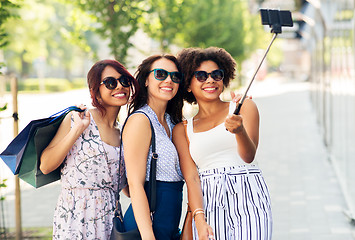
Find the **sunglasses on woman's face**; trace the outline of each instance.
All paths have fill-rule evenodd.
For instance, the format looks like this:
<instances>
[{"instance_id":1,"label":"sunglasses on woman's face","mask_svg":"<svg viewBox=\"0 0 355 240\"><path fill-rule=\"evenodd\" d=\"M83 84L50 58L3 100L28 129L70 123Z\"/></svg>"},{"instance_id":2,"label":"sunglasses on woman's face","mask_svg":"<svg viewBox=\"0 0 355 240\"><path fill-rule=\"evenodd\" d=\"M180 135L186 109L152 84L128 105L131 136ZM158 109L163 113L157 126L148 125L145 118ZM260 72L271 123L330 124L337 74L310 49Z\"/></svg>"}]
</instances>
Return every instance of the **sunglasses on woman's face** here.
<instances>
[{"instance_id":1,"label":"sunglasses on woman's face","mask_svg":"<svg viewBox=\"0 0 355 240\"><path fill-rule=\"evenodd\" d=\"M219 81L223 80L224 76L224 71L221 69L217 69L219 70L215 70L209 73L208 73L205 71L195 71L194 74L195 78L199 81L201 82L205 82L208 78L209 74L214 81Z\"/></svg>"},{"instance_id":2,"label":"sunglasses on woman's face","mask_svg":"<svg viewBox=\"0 0 355 240\"><path fill-rule=\"evenodd\" d=\"M154 75L155 79L160 80L158 81L163 81L170 75L171 80L175 83L181 83L183 79L183 74L177 71L173 72L169 72L163 69L154 69L150 71L151 72L149 73L154 72Z\"/></svg>"},{"instance_id":3,"label":"sunglasses on woman's face","mask_svg":"<svg viewBox=\"0 0 355 240\"><path fill-rule=\"evenodd\" d=\"M103 78L105 79L99 84L104 84L107 89L112 90L116 88L118 84L117 82L118 82L124 87L130 87L132 83L130 78L128 76L122 75L118 78L110 77Z\"/></svg>"}]
</instances>

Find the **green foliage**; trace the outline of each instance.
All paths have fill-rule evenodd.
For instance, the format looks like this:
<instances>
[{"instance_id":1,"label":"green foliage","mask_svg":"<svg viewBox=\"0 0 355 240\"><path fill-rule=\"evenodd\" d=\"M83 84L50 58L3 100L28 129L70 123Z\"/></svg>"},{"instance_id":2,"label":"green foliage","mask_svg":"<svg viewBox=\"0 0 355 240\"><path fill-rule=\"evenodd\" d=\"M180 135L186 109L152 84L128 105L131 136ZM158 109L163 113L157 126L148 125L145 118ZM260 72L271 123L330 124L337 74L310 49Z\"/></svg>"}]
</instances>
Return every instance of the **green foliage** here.
<instances>
[{"instance_id":1,"label":"green foliage","mask_svg":"<svg viewBox=\"0 0 355 240\"><path fill-rule=\"evenodd\" d=\"M169 51L169 45L174 44L184 47L198 47L205 48L211 46L215 46L225 48L239 63L249 56L252 52L261 47L265 38L265 34L260 23L260 19L258 15L251 15L248 8L248 2L241 0L148 0L148 11L144 12L144 21L142 21L143 28L148 35L159 42L163 52Z\"/></svg>"},{"instance_id":2,"label":"green foliage","mask_svg":"<svg viewBox=\"0 0 355 240\"><path fill-rule=\"evenodd\" d=\"M169 52L172 45L180 47L204 47L215 46L225 48L239 63L249 56L251 52L260 47L265 35L261 26L259 16L252 16L248 9L248 2L244 0L100 0L81 0L77 1L65 0L25 0L15 14L21 17L16 19L12 18L8 19L5 29L8 34L9 43L5 50L5 57L9 70L21 72L21 77L25 78L36 70L34 63L37 59L44 59L46 63L52 67L64 68L65 78L71 80L70 72L77 67L76 60L89 59L98 60L99 45L106 44L102 39L108 41L108 45L114 58L125 64L128 48L134 47L131 38L136 32L138 28L142 28L150 37L158 41L163 52ZM0 0L2 2L9 2L9 0Z\"/></svg>"},{"instance_id":3,"label":"green foliage","mask_svg":"<svg viewBox=\"0 0 355 240\"><path fill-rule=\"evenodd\" d=\"M143 13L144 17L142 22L143 28L148 35L154 39L158 40L162 51L167 53L169 50L169 46L174 43L178 43L177 38L178 34L183 30L183 17L186 10L185 6L187 1L179 0L148 0L148 7L147 11Z\"/></svg>"},{"instance_id":4,"label":"green foliage","mask_svg":"<svg viewBox=\"0 0 355 240\"><path fill-rule=\"evenodd\" d=\"M7 102L4 106L0 107L0 112L3 111L5 111L7 108Z\"/></svg>"},{"instance_id":5,"label":"green foliage","mask_svg":"<svg viewBox=\"0 0 355 240\"><path fill-rule=\"evenodd\" d=\"M61 91L65 91L70 89L70 82L64 79L55 79L51 78L51 79L46 78L48 79L43 79L45 88L46 91L55 92ZM24 91L38 91L40 90L41 80L37 78L31 79L33 78L29 78L24 81L23 88Z\"/></svg>"},{"instance_id":6,"label":"green foliage","mask_svg":"<svg viewBox=\"0 0 355 240\"><path fill-rule=\"evenodd\" d=\"M94 21L93 22L91 27L104 39L108 39L112 55L121 62L124 63L127 55L128 48L133 46L129 39L134 35L138 28L138 23L144 11L144 0L103 0L99 1L93 0L81 0L79 1L72 1L72 3L84 11L90 14Z\"/></svg>"},{"instance_id":7,"label":"green foliage","mask_svg":"<svg viewBox=\"0 0 355 240\"><path fill-rule=\"evenodd\" d=\"M46 57L48 56L47 44L46 39L53 38L52 31L52 24L55 19L51 19L54 14L55 16L55 8L41 4L33 0L27 0L18 11L18 15L22 18L13 19L9 20L6 26L6 28L9 33L9 38L11 41L7 49L12 49L17 56L21 56L23 61L30 62L34 59L41 56ZM21 42L17 40L21 38Z\"/></svg>"},{"instance_id":8,"label":"green foliage","mask_svg":"<svg viewBox=\"0 0 355 240\"><path fill-rule=\"evenodd\" d=\"M60 29L61 37L67 42L74 46L78 46L80 50L94 59L97 59L98 43L96 39L94 39L94 34L95 28L90 24L94 24L96 18L92 16L88 13L77 7L72 5L70 0L70 4L65 0L58 0L64 6L63 11L61 14L62 18L64 21ZM67 51L64 52L67 53Z\"/></svg>"},{"instance_id":9,"label":"green foliage","mask_svg":"<svg viewBox=\"0 0 355 240\"><path fill-rule=\"evenodd\" d=\"M20 5L15 4L8 0L0 0L0 48L2 48L6 46L9 43L8 38L8 34L4 26L6 21L12 17L16 17L17 16L14 12L13 14L13 9L20 7L18 6Z\"/></svg>"},{"instance_id":10,"label":"green foliage","mask_svg":"<svg viewBox=\"0 0 355 240\"><path fill-rule=\"evenodd\" d=\"M278 68L282 62L284 58L282 47L280 44L282 43L281 39L276 39L272 46L272 51L269 52L266 59L267 59L268 67L274 68Z\"/></svg>"},{"instance_id":11,"label":"green foliage","mask_svg":"<svg viewBox=\"0 0 355 240\"><path fill-rule=\"evenodd\" d=\"M41 1L33 0L26 0L17 12L20 18L9 20L6 25L6 30L9 34L9 43L5 51L5 56L10 70L20 72L22 76L27 76L32 70L32 63L38 59L44 59L47 64L55 67L60 66L65 69L66 77L70 78L70 70L75 67L74 62L79 57L83 58L90 57L93 52L86 39L90 39L90 37L85 38L76 35L77 28L81 24L75 25L72 24L75 20L74 16L83 21L87 20L83 13L74 9L72 5L65 4L57 0L45 0ZM87 28L83 28L82 32L89 31Z\"/></svg>"},{"instance_id":12,"label":"green foliage","mask_svg":"<svg viewBox=\"0 0 355 240\"><path fill-rule=\"evenodd\" d=\"M251 15L248 9L248 4L246 1L238 0L190 0L189 3L188 10L185 15L184 24L184 29L182 35L185 42L184 46L203 47L215 46L224 48L234 57L240 62L250 55L253 50L260 44L259 40L261 35L262 29L258 16Z\"/></svg>"},{"instance_id":13,"label":"green foliage","mask_svg":"<svg viewBox=\"0 0 355 240\"><path fill-rule=\"evenodd\" d=\"M58 78L47 78L43 79L35 78L29 78L27 79L19 82L18 85L19 91L30 92L39 92L41 84L44 84L44 88L46 92L57 92L68 91L68 90L84 88L86 87L86 82L84 78L77 78L72 81L66 80L68 79Z\"/></svg>"},{"instance_id":14,"label":"green foliage","mask_svg":"<svg viewBox=\"0 0 355 240\"><path fill-rule=\"evenodd\" d=\"M6 66L4 62L0 62L0 75L3 75L3 71L2 73L4 67Z\"/></svg>"},{"instance_id":15,"label":"green foliage","mask_svg":"<svg viewBox=\"0 0 355 240\"><path fill-rule=\"evenodd\" d=\"M7 187L6 183L7 179L3 179L0 183L0 188L3 187Z\"/></svg>"},{"instance_id":16,"label":"green foliage","mask_svg":"<svg viewBox=\"0 0 355 240\"><path fill-rule=\"evenodd\" d=\"M74 78L71 82L71 87L72 89L76 89L87 88L88 86L87 87L87 82L85 78Z\"/></svg>"},{"instance_id":17,"label":"green foliage","mask_svg":"<svg viewBox=\"0 0 355 240\"><path fill-rule=\"evenodd\" d=\"M0 188L4 188L7 187L6 183L7 179L3 179L1 180L0 181ZM0 201L4 200L5 198L6 197L0 196ZM1 109L0 111L2 111Z\"/></svg>"}]
</instances>

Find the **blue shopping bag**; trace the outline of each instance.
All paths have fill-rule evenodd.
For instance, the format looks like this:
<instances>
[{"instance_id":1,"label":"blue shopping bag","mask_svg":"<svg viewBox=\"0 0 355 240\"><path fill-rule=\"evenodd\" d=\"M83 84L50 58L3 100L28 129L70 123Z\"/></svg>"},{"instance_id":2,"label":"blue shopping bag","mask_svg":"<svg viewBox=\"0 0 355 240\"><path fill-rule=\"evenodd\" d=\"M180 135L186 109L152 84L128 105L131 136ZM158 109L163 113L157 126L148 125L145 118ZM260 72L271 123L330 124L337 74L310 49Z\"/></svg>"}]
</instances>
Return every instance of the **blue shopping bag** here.
<instances>
[{"instance_id":1,"label":"blue shopping bag","mask_svg":"<svg viewBox=\"0 0 355 240\"><path fill-rule=\"evenodd\" d=\"M0 157L15 175L19 174L19 177L30 184L35 187L39 187L59 179L60 177L60 169L58 169L49 174L45 175L39 170L39 160L42 152L49 144L55 135L62 121L69 112L74 110L77 111L82 112L83 110L75 106L71 106L47 118L39 119L31 121L12 141L0 155ZM39 181L40 177L44 179L43 181Z\"/></svg>"}]
</instances>

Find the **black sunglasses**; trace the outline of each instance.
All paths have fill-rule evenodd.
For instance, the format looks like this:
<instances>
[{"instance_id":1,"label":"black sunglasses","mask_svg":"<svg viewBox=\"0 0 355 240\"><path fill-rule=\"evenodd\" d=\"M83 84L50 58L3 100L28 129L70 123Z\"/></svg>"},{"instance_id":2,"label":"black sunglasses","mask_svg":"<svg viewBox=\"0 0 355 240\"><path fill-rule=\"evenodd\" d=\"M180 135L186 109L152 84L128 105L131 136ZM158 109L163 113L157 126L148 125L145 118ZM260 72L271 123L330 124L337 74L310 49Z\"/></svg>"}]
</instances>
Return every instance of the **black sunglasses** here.
<instances>
[{"instance_id":1,"label":"black sunglasses","mask_svg":"<svg viewBox=\"0 0 355 240\"><path fill-rule=\"evenodd\" d=\"M224 71L221 69L217 69L219 70L215 70L209 73L208 73L205 71L195 71L194 74L195 77L198 81L203 82L207 80L209 75L212 76L210 77L216 81L219 81L223 80L224 76Z\"/></svg>"},{"instance_id":2,"label":"black sunglasses","mask_svg":"<svg viewBox=\"0 0 355 240\"><path fill-rule=\"evenodd\" d=\"M163 69L154 69L149 72L149 73L154 72L154 78L160 81L164 81L170 74L171 79L174 83L178 83L178 84L182 82L183 78L183 77L182 73L178 72L179 71L173 72L169 72Z\"/></svg>"},{"instance_id":3,"label":"black sunglasses","mask_svg":"<svg viewBox=\"0 0 355 240\"><path fill-rule=\"evenodd\" d=\"M125 87L130 87L132 83L131 80L128 76L122 75L118 78L110 77L103 78L105 79L99 84L104 84L107 89L112 90L116 88L118 83L117 84L118 80L122 86Z\"/></svg>"}]
</instances>

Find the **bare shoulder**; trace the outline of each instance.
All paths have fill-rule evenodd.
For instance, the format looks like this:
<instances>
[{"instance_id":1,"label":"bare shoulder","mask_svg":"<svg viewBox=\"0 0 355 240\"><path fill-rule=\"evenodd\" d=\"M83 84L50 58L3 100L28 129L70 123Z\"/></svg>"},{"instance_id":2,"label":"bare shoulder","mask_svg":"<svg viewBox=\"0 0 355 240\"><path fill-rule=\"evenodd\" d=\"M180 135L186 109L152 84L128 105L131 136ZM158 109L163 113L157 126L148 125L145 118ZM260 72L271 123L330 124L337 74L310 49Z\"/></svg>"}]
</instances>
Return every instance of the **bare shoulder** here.
<instances>
[{"instance_id":1,"label":"bare shoulder","mask_svg":"<svg viewBox=\"0 0 355 240\"><path fill-rule=\"evenodd\" d=\"M150 132L150 125L149 120L144 114L140 113L136 113L129 116L125 125L123 133L128 131L131 132L139 132L141 131L146 132L148 128Z\"/></svg>"},{"instance_id":2,"label":"bare shoulder","mask_svg":"<svg viewBox=\"0 0 355 240\"><path fill-rule=\"evenodd\" d=\"M172 136L173 142L176 143L176 141L180 140L181 138L181 136L185 136L185 131L183 122L179 122L181 123L176 124L174 128L173 127Z\"/></svg>"},{"instance_id":3,"label":"bare shoulder","mask_svg":"<svg viewBox=\"0 0 355 240\"><path fill-rule=\"evenodd\" d=\"M256 104L252 99L246 98L244 102L241 109L241 112L243 112L243 110L246 111L254 111L258 112L258 109Z\"/></svg>"},{"instance_id":4,"label":"bare shoulder","mask_svg":"<svg viewBox=\"0 0 355 240\"><path fill-rule=\"evenodd\" d=\"M245 105L251 107L255 106L253 107L257 108L257 106L255 102L251 99L250 98L246 98L244 102Z\"/></svg>"},{"instance_id":5,"label":"bare shoulder","mask_svg":"<svg viewBox=\"0 0 355 240\"><path fill-rule=\"evenodd\" d=\"M184 130L184 126L183 122L179 122L181 123L176 124L173 129L173 135L174 133L175 132L179 132Z\"/></svg>"},{"instance_id":6,"label":"bare shoulder","mask_svg":"<svg viewBox=\"0 0 355 240\"><path fill-rule=\"evenodd\" d=\"M250 120L254 121L258 121L259 117L259 112L256 103L251 99L245 99L245 100L241 109L240 113L243 117L245 121L249 121Z\"/></svg>"}]
</instances>

